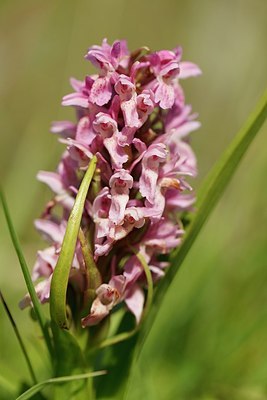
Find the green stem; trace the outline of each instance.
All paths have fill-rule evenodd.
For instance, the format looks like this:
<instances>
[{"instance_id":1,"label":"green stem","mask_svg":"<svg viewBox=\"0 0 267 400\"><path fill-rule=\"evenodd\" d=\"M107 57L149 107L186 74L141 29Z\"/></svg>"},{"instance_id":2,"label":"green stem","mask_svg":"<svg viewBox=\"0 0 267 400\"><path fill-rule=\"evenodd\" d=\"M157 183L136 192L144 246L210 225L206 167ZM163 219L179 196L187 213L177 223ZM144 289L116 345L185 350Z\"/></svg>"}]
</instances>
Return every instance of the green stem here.
<instances>
[{"instance_id":1,"label":"green stem","mask_svg":"<svg viewBox=\"0 0 267 400\"><path fill-rule=\"evenodd\" d=\"M30 375L34 384L38 383L37 382L37 379L34 372L30 359L18 328L14 319L6 302L0 289L0 298L1 300L7 315L12 326L18 341L28 367Z\"/></svg>"},{"instance_id":2,"label":"green stem","mask_svg":"<svg viewBox=\"0 0 267 400\"><path fill-rule=\"evenodd\" d=\"M90 184L95 171L97 160L96 156L94 156L91 161L85 174L76 197L74 205L69 218L58 261L54 271L51 283L50 302L50 309L51 319L60 327L66 329L68 328L68 324L66 312L66 297L69 274L76 247L77 238L84 209L84 205Z\"/></svg>"},{"instance_id":3,"label":"green stem","mask_svg":"<svg viewBox=\"0 0 267 400\"><path fill-rule=\"evenodd\" d=\"M86 292L86 300L91 304L95 297L95 291L101 284L101 276L94 259L92 251L82 229L79 229L78 238L80 243L83 256L86 268L87 285Z\"/></svg>"},{"instance_id":4,"label":"green stem","mask_svg":"<svg viewBox=\"0 0 267 400\"><path fill-rule=\"evenodd\" d=\"M18 258L20 263L21 268L24 278L33 306L38 322L43 333L44 338L48 351L53 359L53 350L48 328L48 322L45 317L42 311L40 303L38 298L30 275L29 270L20 245L19 240L16 234L9 211L5 197L3 192L0 189L0 197L8 227L12 241L14 247Z\"/></svg>"},{"instance_id":5,"label":"green stem","mask_svg":"<svg viewBox=\"0 0 267 400\"><path fill-rule=\"evenodd\" d=\"M131 331L127 332L124 332L114 336L106 339L100 343L93 349L92 348L92 352L96 350L96 349L100 349L114 345L129 339L130 338L136 334L139 330L139 326L135 326L137 327Z\"/></svg>"}]
</instances>

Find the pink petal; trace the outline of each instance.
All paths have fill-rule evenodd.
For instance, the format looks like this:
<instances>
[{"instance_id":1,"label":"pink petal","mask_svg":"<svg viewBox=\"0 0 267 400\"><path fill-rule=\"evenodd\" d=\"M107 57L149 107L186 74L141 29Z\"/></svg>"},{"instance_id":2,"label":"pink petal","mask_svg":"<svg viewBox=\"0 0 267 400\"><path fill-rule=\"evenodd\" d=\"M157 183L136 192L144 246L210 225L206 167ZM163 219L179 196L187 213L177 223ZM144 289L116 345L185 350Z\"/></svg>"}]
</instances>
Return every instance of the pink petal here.
<instances>
[{"instance_id":1,"label":"pink petal","mask_svg":"<svg viewBox=\"0 0 267 400\"><path fill-rule=\"evenodd\" d=\"M110 76L107 76L103 77L98 77L93 84L91 90L89 97L89 101L93 103L95 103L100 106L102 106L108 103L111 98L112 92L112 88L110 82Z\"/></svg>"},{"instance_id":2,"label":"pink petal","mask_svg":"<svg viewBox=\"0 0 267 400\"><path fill-rule=\"evenodd\" d=\"M54 245L43 250L38 251L37 254L37 258L33 268L32 275L32 280L35 281L41 277L49 277L53 271L57 262L58 258L58 254L56 254L56 247L55 249Z\"/></svg>"},{"instance_id":3,"label":"pink petal","mask_svg":"<svg viewBox=\"0 0 267 400\"><path fill-rule=\"evenodd\" d=\"M136 95L131 98L131 99L127 101L123 101L121 104L121 108L123 113L124 118L125 126L138 128L140 124L138 115L137 110Z\"/></svg>"},{"instance_id":4,"label":"pink petal","mask_svg":"<svg viewBox=\"0 0 267 400\"><path fill-rule=\"evenodd\" d=\"M35 228L51 241L53 242L60 243L62 242L64 235L64 230L62 226L52 221L44 219L38 219L34 221Z\"/></svg>"},{"instance_id":5,"label":"pink petal","mask_svg":"<svg viewBox=\"0 0 267 400\"><path fill-rule=\"evenodd\" d=\"M109 310L107 306L102 304L98 297L94 300L94 301L90 311L89 315L82 319L81 322L83 329L87 326L92 326L96 325L101 321L109 314Z\"/></svg>"},{"instance_id":6,"label":"pink petal","mask_svg":"<svg viewBox=\"0 0 267 400\"><path fill-rule=\"evenodd\" d=\"M125 151L123 147L118 144L118 140L120 139L114 135L110 138L108 138L104 139L104 144L110 155L112 163L113 168L121 169L124 163L126 163L128 159L128 156Z\"/></svg>"},{"instance_id":7,"label":"pink petal","mask_svg":"<svg viewBox=\"0 0 267 400\"><path fill-rule=\"evenodd\" d=\"M164 144L158 143L160 144L152 144L148 149L144 155L142 163L142 173L139 181L139 185L140 191L143 197L146 197L149 203L153 204L155 196L157 182L158 178L159 170L159 164L165 160L167 155L166 148Z\"/></svg>"},{"instance_id":8,"label":"pink petal","mask_svg":"<svg viewBox=\"0 0 267 400\"><path fill-rule=\"evenodd\" d=\"M49 278L44 280L40 282L35 286L35 290L38 297L41 303L45 303L49 300L50 294L50 289L52 274ZM23 309L28 306L31 306L32 304L30 295L27 293L21 301L20 300L19 306L22 310Z\"/></svg>"},{"instance_id":9,"label":"pink petal","mask_svg":"<svg viewBox=\"0 0 267 400\"><path fill-rule=\"evenodd\" d=\"M80 142L89 146L95 137L96 135L93 131L91 127L91 125L89 117L85 116L86 117L81 118L78 124L77 128L76 137L75 139L79 142Z\"/></svg>"},{"instance_id":10,"label":"pink petal","mask_svg":"<svg viewBox=\"0 0 267 400\"><path fill-rule=\"evenodd\" d=\"M181 62L180 65L180 71L179 78L181 79L185 79L189 77L193 77L198 76L202 74L202 72L199 67L195 64L190 62Z\"/></svg>"},{"instance_id":11,"label":"pink petal","mask_svg":"<svg viewBox=\"0 0 267 400\"><path fill-rule=\"evenodd\" d=\"M139 324L142 314L143 311L145 298L143 290L136 284L127 295L126 299L125 297L125 302L128 308L134 315L136 319L136 323Z\"/></svg>"},{"instance_id":12,"label":"pink petal","mask_svg":"<svg viewBox=\"0 0 267 400\"><path fill-rule=\"evenodd\" d=\"M70 83L73 89L77 92L81 92L84 86L84 82L75 78L71 77L70 79Z\"/></svg>"},{"instance_id":13,"label":"pink petal","mask_svg":"<svg viewBox=\"0 0 267 400\"><path fill-rule=\"evenodd\" d=\"M175 129L173 129L172 136L173 139L180 139L185 137L191 132L196 130L200 128L201 125L200 122L196 121L189 121L187 122L186 122L177 128Z\"/></svg>"},{"instance_id":14,"label":"pink petal","mask_svg":"<svg viewBox=\"0 0 267 400\"><path fill-rule=\"evenodd\" d=\"M75 106L84 108L88 108L88 96L85 95L81 93L73 93L63 97L62 101L62 105L65 106Z\"/></svg>"},{"instance_id":15,"label":"pink petal","mask_svg":"<svg viewBox=\"0 0 267 400\"><path fill-rule=\"evenodd\" d=\"M126 286L130 288L137 280L143 272L143 269L140 262L136 256L131 256L127 262L126 263L124 268L124 272L123 274L126 279Z\"/></svg>"},{"instance_id":16,"label":"pink petal","mask_svg":"<svg viewBox=\"0 0 267 400\"><path fill-rule=\"evenodd\" d=\"M109 183L111 188L111 206L109 212L109 219L113 222L117 224L121 223L124 218L125 209L129 199L129 191L133 185L133 178L126 170L122 169L114 174L110 179Z\"/></svg>"},{"instance_id":17,"label":"pink petal","mask_svg":"<svg viewBox=\"0 0 267 400\"><path fill-rule=\"evenodd\" d=\"M175 93L172 84L168 84L162 81L159 81L158 86L155 92L155 103L159 103L160 107L164 109L168 109L172 107L174 103L175 99Z\"/></svg>"},{"instance_id":18,"label":"pink petal","mask_svg":"<svg viewBox=\"0 0 267 400\"><path fill-rule=\"evenodd\" d=\"M60 175L58 173L45 171L39 171L37 175L37 179L42 182L47 184L54 193L59 194L57 193L62 193L64 190Z\"/></svg>"},{"instance_id":19,"label":"pink petal","mask_svg":"<svg viewBox=\"0 0 267 400\"><path fill-rule=\"evenodd\" d=\"M76 124L73 123L69 121L55 121L54 123L53 121L50 131L53 133L59 134L63 137L74 137L76 129Z\"/></svg>"}]
</instances>

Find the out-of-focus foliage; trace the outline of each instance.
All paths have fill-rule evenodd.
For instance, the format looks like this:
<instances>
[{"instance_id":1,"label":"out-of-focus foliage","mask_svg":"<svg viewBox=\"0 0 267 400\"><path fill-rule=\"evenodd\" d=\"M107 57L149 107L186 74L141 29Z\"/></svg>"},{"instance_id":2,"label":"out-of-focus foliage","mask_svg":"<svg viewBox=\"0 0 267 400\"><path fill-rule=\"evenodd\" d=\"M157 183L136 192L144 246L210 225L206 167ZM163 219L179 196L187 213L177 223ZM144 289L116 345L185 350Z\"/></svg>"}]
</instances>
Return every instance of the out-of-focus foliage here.
<instances>
[{"instance_id":1,"label":"out-of-focus foliage","mask_svg":"<svg viewBox=\"0 0 267 400\"><path fill-rule=\"evenodd\" d=\"M46 200L50 195L49 190L35 180L38 169L55 169L62 148L53 135L48 133L50 121L72 116L71 111L60 108L61 96L69 92L68 76L84 77L90 65L82 59L88 46L100 42L104 36L111 42L117 38L126 38L131 48L146 45L153 49L171 48L179 44L183 46L186 59L196 62L203 69L203 77L184 83L187 99L199 113L203 128L193 135L193 146L198 156L201 180L240 126L266 86L266 70L267 4L265 0L232 0L150 1L104 0L100 2L84 0L71 1L53 0L1 0L0 5L0 86L1 110L0 159L1 179L29 264L34 262L35 252L41 246L32 224L33 218L38 217ZM190 253L169 292L135 370L135 380L129 391L128 400L139 398L164 400L173 399L200 399L204 400L227 399L262 400L267 398L267 346L266 341L267 319L267 249L266 125L246 156L226 193ZM20 312L16 305L25 292L22 275L4 223L3 214L0 212L0 252L1 256L0 285L23 335L40 380L47 378L46 366L48 362L40 348L36 324L30 321L27 311ZM1 306L0 311L0 376L17 381L29 377L18 345ZM5 400L4 389L0 388L0 398Z\"/></svg>"}]
</instances>

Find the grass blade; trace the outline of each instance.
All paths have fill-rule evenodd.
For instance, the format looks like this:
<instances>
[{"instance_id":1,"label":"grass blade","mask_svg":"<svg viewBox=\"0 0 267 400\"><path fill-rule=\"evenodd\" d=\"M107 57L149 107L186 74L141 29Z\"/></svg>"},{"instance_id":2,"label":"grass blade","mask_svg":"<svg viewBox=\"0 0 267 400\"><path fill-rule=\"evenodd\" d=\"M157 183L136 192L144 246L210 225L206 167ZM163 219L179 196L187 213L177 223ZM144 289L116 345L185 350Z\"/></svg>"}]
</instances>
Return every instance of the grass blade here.
<instances>
[{"instance_id":1,"label":"grass blade","mask_svg":"<svg viewBox=\"0 0 267 400\"><path fill-rule=\"evenodd\" d=\"M155 293L153 305L149 314L140 332L139 340L137 346L137 354L139 354L144 342L152 327L166 291L171 284L176 274L207 219L220 198L231 179L244 154L260 129L267 117L267 90L261 98L246 122L230 144L219 160L215 165L200 189L197 205L197 211L193 218L191 223L188 228L183 243L180 248L172 254L171 261L171 266L168 270L165 277L161 281Z\"/></svg>"},{"instance_id":2,"label":"grass blade","mask_svg":"<svg viewBox=\"0 0 267 400\"><path fill-rule=\"evenodd\" d=\"M79 380L91 378L99 376L106 374L106 371L95 371L97 372L93 372L82 374L70 376L66 376L48 379L48 380L41 382L32 387L18 397L17 398L16 400L25 400L29 399L34 395L44 388L45 386L53 384L64 383Z\"/></svg>"},{"instance_id":3,"label":"grass blade","mask_svg":"<svg viewBox=\"0 0 267 400\"><path fill-rule=\"evenodd\" d=\"M60 327L66 329L68 328L68 323L66 313L66 297L69 274L75 250L79 230L85 202L89 187L95 171L97 160L95 155L90 162L81 184L72 210L69 218L58 261L54 271L51 283L50 302L50 309L51 319Z\"/></svg>"},{"instance_id":4,"label":"grass blade","mask_svg":"<svg viewBox=\"0 0 267 400\"><path fill-rule=\"evenodd\" d=\"M26 362L33 382L36 385L37 381L30 359L23 341L17 326L13 317L5 300L1 291L0 289L0 298L4 307L4 308L12 326L20 346Z\"/></svg>"},{"instance_id":5,"label":"grass blade","mask_svg":"<svg viewBox=\"0 0 267 400\"><path fill-rule=\"evenodd\" d=\"M27 264L20 245L19 240L16 234L11 218L5 197L2 191L0 189L0 198L3 208L6 220L12 241L14 247L18 258L27 288L30 295L34 310L39 324L42 331L47 348L51 356L53 355L53 351L50 337L48 327L48 322L45 317L42 311L41 306L34 287Z\"/></svg>"}]
</instances>

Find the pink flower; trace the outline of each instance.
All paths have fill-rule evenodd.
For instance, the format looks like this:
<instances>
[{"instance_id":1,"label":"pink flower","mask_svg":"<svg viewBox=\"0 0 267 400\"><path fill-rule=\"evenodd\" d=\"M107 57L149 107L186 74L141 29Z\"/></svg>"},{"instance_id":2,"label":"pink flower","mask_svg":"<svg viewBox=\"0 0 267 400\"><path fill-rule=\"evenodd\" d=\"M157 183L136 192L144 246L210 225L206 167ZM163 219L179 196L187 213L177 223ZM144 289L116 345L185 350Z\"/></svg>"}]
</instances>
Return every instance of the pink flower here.
<instances>
[{"instance_id":1,"label":"pink flower","mask_svg":"<svg viewBox=\"0 0 267 400\"><path fill-rule=\"evenodd\" d=\"M99 70L99 75L96 79L92 85L89 97L89 101L98 105L101 106L108 103L111 98L112 94L112 83L115 83L117 76L116 72L115 72L119 65L122 58L128 55L127 49L124 42L118 41L114 42L112 46L108 45L108 44L105 38L101 46L93 46L89 49L87 55L84 57L93 63Z\"/></svg>"},{"instance_id":2,"label":"pink flower","mask_svg":"<svg viewBox=\"0 0 267 400\"><path fill-rule=\"evenodd\" d=\"M122 169L117 172L111 177L109 182L111 189L111 206L109 212L109 217L110 221L118 225L122 220L123 222L126 206L129 200L129 191L133 185L133 178L126 170Z\"/></svg>"},{"instance_id":3,"label":"pink flower","mask_svg":"<svg viewBox=\"0 0 267 400\"><path fill-rule=\"evenodd\" d=\"M147 291L147 283L143 265L135 253L140 253L147 264L155 285L163 276L169 265L168 261L162 261L162 255L167 260L169 252L181 244L184 232L181 220L183 213L193 210L195 196L187 179L197 176L197 161L190 144L189 135L201 126L190 105L186 105L184 93L178 80L201 74L199 67L191 62L181 61L182 49L178 47L171 51L167 50L151 52L146 48L129 54L125 41L115 41L111 46L105 38L101 45L90 47L85 57L97 68L97 74L87 76L81 81L72 78L71 82L74 92L64 97L61 104L74 107L76 112L76 122L60 121L53 123L51 131L58 134L67 149L63 154L56 172L39 171L38 179L48 185L54 193L41 218L35 221L36 228L49 243L49 247L38 251L32 275L40 302L49 302L50 282L59 256L68 218L86 169L94 154L97 158L97 168L87 195L81 225L101 277L101 284L97 283L91 305L86 301L88 281L84 273L85 263L78 239L69 279L73 294L79 301L78 317L88 315L80 321L83 327L96 325L108 315L116 311L116 306L121 302L133 314L137 323L141 322ZM22 308L30 304L30 298L27 294L21 304Z\"/></svg>"},{"instance_id":4,"label":"pink flower","mask_svg":"<svg viewBox=\"0 0 267 400\"><path fill-rule=\"evenodd\" d=\"M127 162L128 157L123 148L119 143L119 134L117 126L117 122L111 118L108 114L100 113L96 115L96 118L93 124L95 131L99 133L103 140L104 145L108 151L111 158L111 161L113 168L122 168L123 164Z\"/></svg>"},{"instance_id":5,"label":"pink flower","mask_svg":"<svg viewBox=\"0 0 267 400\"><path fill-rule=\"evenodd\" d=\"M108 284L103 284L97 288L96 292L96 296L97 296L92 305L90 313L88 316L82 319L82 327L89 326L98 324L104 317L108 315L111 310L115 305L119 303L122 298L124 292L125 278L120 275L114 277L110 280Z\"/></svg>"},{"instance_id":6,"label":"pink flower","mask_svg":"<svg viewBox=\"0 0 267 400\"><path fill-rule=\"evenodd\" d=\"M143 197L145 197L152 205L154 202L158 178L159 170L160 163L162 163L166 160L167 154L167 150L164 144L158 143L160 144L152 144L148 149L143 156L142 163L142 173L140 178L139 185L140 191Z\"/></svg>"},{"instance_id":7,"label":"pink flower","mask_svg":"<svg viewBox=\"0 0 267 400\"><path fill-rule=\"evenodd\" d=\"M153 53L150 58L151 62L151 67L157 78L157 82L154 87L155 93L155 102L159 104L161 108L166 109L171 108L174 103L175 99L175 91L173 83L176 77L177 78L180 71L179 65L179 61L176 54L170 51L158 51L160 52Z\"/></svg>"},{"instance_id":8,"label":"pink flower","mask_svg":"<svg viewBox=\"0 0 267 400\"><path fill-rule=\"evenodd\" d=\"M150 61L151 67L154 73L157 78L157 82L154 84L155 96L155 102L159 103L160 107L164 109L168 109L172 107L175 101L175 98L177 94L177 86L176 78L179 76L180 79L187 78L193 76L197 76L202 73L198 66L192 63L188 62L180 62L182 54L182 51L180 47L178 47L172 51L167 51L165 50L150 54Z\"/></svg>"},{"instance_id":9,"label":"pink flower","mask_svg":"<svg viewBox=\"0 0 267 400\"><path fill-rule=\"evenodd\" d=\"M120 98L121 105L121 109L124 117L124 122L126 127L139 127L139 120L137 110L137 96L135 86L132 82L130 78L122 74L118 79L114 87Z\"/></svg>"},{"instance_id":10,"label":"pink flower","mask_svg":"<svg viewBox=\"0 0 267 400\"><path fill-rule=\"evenodd\" d=\"M73 106L85 108L88 108L88 102L89 96L93 83L93 79L88 77L87 77L84 82L76 80L77 79L72 78L70 81L71 85L75 91L75 92L70 94L63 97L62 101L62 105L65 106Z\"/></svg>"}]
</instances>

